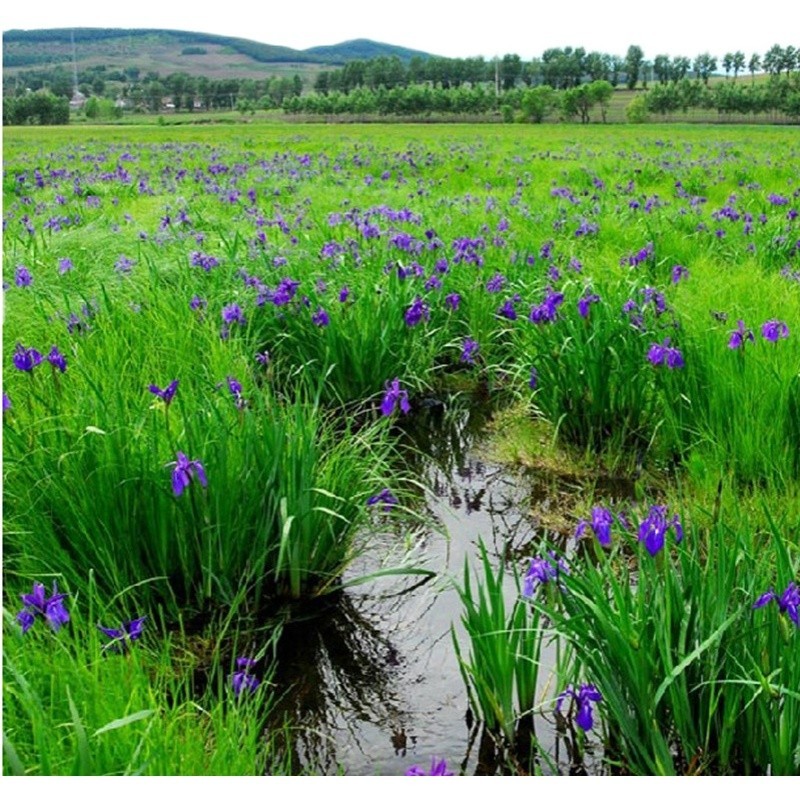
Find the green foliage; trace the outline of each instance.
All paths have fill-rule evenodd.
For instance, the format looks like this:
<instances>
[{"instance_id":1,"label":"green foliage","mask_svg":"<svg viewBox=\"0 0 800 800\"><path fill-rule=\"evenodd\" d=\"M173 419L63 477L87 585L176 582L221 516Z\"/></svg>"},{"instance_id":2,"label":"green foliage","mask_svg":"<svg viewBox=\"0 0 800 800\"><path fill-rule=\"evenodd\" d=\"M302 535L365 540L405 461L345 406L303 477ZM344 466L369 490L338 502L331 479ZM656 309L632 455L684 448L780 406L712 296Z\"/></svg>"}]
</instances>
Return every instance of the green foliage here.
<instances>
[{"instance_id":1,"label":"green foliage","mask_svg":"<svg viewBox=\"0 0 800 800\"><path fill-rule=\"evenodd\" d=\"M467 657L462 657L457 632L452 630L453 640L472 709L488 730L504 736L507 743L514 744L522 720L526 721L521 730L528 732L535 704L541 647L547 630L544 619L537 609L521 598L519 577L514 573L510 600L503 565L493 568L484 544L480 542L480 553L482 572L477 578L474 590L468 564L464 568L463 582L457 587L463 606L461 621L468 637L470 648Z\"/></svg>"}]
</instances>

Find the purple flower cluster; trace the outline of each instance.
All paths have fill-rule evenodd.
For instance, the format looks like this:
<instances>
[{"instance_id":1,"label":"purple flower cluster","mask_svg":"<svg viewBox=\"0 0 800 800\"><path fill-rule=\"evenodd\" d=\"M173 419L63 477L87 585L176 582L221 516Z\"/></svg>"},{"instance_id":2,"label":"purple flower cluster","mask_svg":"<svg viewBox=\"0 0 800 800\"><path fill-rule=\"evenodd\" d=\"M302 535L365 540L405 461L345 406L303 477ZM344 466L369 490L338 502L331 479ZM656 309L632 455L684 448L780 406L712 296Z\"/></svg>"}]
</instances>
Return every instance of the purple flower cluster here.
<instances>
[{"instance_id":1,"label":"purple flower cluster","mask_svg":"<svg viewBox=\"0 0 800 800\"><path fill-rule=\"evenodd\" d=\"M98 625L99 630L112 640L106 644L103 649L111 652L120 653L126 652L130 642L137 640L142 636L145 621L147 620L147 616L143 616L123 623L120 628L108 628Z\"/></svg>"},{"instance_id":2,"label":"purple flower cluster","mask_svg":"<svg viewBox=\"0 0 800 800\"><path fill-rule=\"evenodd\" d=\"M684 367L684 360L681 352L678 348L670 346L670 338L666 337L661 344L655 343L651 344L647 354L647 359L655 366L659 366L666 365L670 370Z\"/></svg>"},{"instance_id":3,"label":"purple flower cluster","mask_svg":"<svg viewBox=\"0 0 800 800\"><path fill-rule=\"evenodd\" d=\"M380 505L384 512L388 512L393 506L397 505L399 501L388 488L384 488L380 492L368 498L366 505L369 507Z\"/></svg>"},{"instance_id":4,"label":"purple flower cluster","mask_svg":"<svg viewBox=\"0 0 800 800\"><path fill-rule=\"evenodd\" d=\"M611 545L611 527L614 521L614 517L609 510L600 506L595 506L592 511L590 520L582 519L578 522L575 532L575 538L580 539L587 535L589 531L593 532L601 546L608 547Z\"/></svg>"},{"instance_id":5,"label":"purple flower cluster","mask_svg":"<svg viewBox=\"0 0 800 800\"><path fill-rule=\"evenodd\" d=\"M420 297L416 296L410 307L405 311L404 316L405 322L407 326L411 327L415 326L424 320L427 321L430 316L430 312L428 304Z\"/></svg>"},{"instance_id":6,"label":"purple flower cluster","mask_svg":"<svg viewBox=\"0 0 800 800\"><path fill-rule=\"evenodd\" d=\"M747 341L754 342L755 338L752 330L746 327L744 321L740 319L737 323L737 328L731 334L728 343L728 348L734 350L739 349L743 350Z\"/></svg>"},{"instance_id":7,"label":"purple flower cluster","mask_svg":"<svg viewBox=\"0 0 800 800\"><path fill-rule=\"evenodd\" d=\"M407 770L405 776L454 776L453 772L448 770L446 760L433 757L430 770L426 771L417 765L414 765Z\"/></svg>"},{"instance_id":8,"label":"purple flower cluster","mask_svg":"<svg viewBox=\"0 0 800 800\"><path fill-rule=\"evenodd\" d=\"M156 384L149 384L149 391L156 396L162 399L165 405L169 406L175 395L178 387L179 382L176 378L168 384L164 389L160 389Z\"/></svg>"},{"instance_id":9,"label":"purple flower cluster","mask_svg":"<svg viewBox=\"0 0 800 800\"><path fill-rule=\"evenodd\" d=\"M654 246L651 241L647 245L636 252L627 256L622 257L620 261L620 265L623 266L637 267L646 262L654 256Z\"/></svg>"},{"instance_id":10,"label":"purple flower cluster","mask_svg":"<svg viewBox=\"0 0 800 800\"><path fill-rule=\"evenodd\" d=\"M384 416L391 416L398 406L403 414L407 414L410 410L409 400L407 391L400 388L400 383L398 377L386 382L385 393L381 405L381 411Z\"/></svg>"},{"instance_id":11,"label":"purple flower cluster","mask_svg":"<svg viewBox=\"0 0 800 800\"><path fill-rule=\"evenodd\" d=\"M773 319L763 323L761 330L763 338L768 341L775 343L780 339L786 339L789 335L789 330L787 324L782 321Z\"/></svg>"},{"instance_id":12,"label":"purple flower cluster","mask_svg":"<svg viewBox=\"0 0 800 800\"><path fill-rule=\"evenodd\" d=\"M203 465L199 460L191 460L182 452L178 451L176 454L176 461L169 464L166 466L174 466L172 474L172 485L173 491L176 497L180 496L195 477L203 487L207 487L207 479Z\"/></svg>"},{"instance_id":13,"label":"purple flower cluster","mask_svg":"<svg viewBox=\"0 0 800 800\"><path fill-rule=\"evenodd\" d=\"M675 537L675 542L678 543L682 541L684 535L682 525L678 515L674 514L668 520L667 513L667 507L662 505L652 505L648 514L640 524L638 531L638 540L643 543L649 554L654 557L663 549L667 530L673 530Z\"/></svg>"},{"instance_id":14,"label":"purple flower cluster","mask_svg":"<svg viewBox=\"0 0 800 800\"><path fill-rule=\"evenodd\" d=\"M556 321L558 309L564 300L564 295L548 286L546 292L546 296L544 300L541 304L531 306L529 319L532 323L537 324Z\"/></svg>"},{"instance_id":15,"label":"purple flower cluster","mask_svg":"<svg viewBox=\"0 0 800 800\"><path fill-rule=\"evenodd\" d=\"M556 581L560 574L569 574L568 566L562 558L558 557L555 552L549 551L547 556L537 555L531 559L528 569L523 578L522 597L533 598L537 587Z\"/></svg>"},{"instance_id":16,"label":"purple flower cluster","mask_svg":"<svg viewBox=\"0 0 800 800\"><path fill-rule=\"evenodd\" d=\"M475 357L479 351L479 346L478 342L467 336L462 345L462 351L460 361L472 365L476 364Z\"/></svg>"},{"instance_id":17,"label":"purple flower cluster","mask_svg":"<svg viewBox=\"0 0 800 800\"><path fill-rule=\"evenodd\" d=\"M577 704L577 713L574 719L580 728L588 732L594 725L592 704L603 701L602 693L592 684L583 684L577 690L570 685L567 689L558 696L556 704L556 712L560 714L563 702L569 698L570 702L570 714L573 706Z\"/></svg>"},{"instance_id":18,"label":"purple flower cluster","mask_svg":"<svg viewBox=\"0 0 800 800\"><path fill-rule=\"evenodd\" d=\"M795 582L790 582L785 591L779 595L772 588L760 596L755 602L751 608L758 609L773 601L778 605L779 613L785 613L796 626L800 627L800 589Z\"/></svg>"},{"instance_id":19,"label":"purple flower cluster","mask_svg":"<svg viewBox=\"0 0 800 800\"><path fill-rule=\"evenodd\" d=\"M236 697L239 697L245 691L252 694L256 691L260 684L259 679L249 671L257 665L257 660L245 657L239 657L236 661L237 670L231 676L231 685Z\"/></svg>"},{"instance_id":20,"label":"purple flower cluster","mask_svg":"<svg viewBox=\"0 0 800 800\"><path fill-rule=\"evenodd\" d=\"M58 631L61 626L69 622L70 616L62 604L67 593L58 593L57 584L54 580L52 595L48 598L43 584L34 582L31 594L22 594L23 609L17 615L17 621L21 624L23 634L27 632L34 624L37 617L42 616L54 631Z\"/></svg>"}]
</instances>

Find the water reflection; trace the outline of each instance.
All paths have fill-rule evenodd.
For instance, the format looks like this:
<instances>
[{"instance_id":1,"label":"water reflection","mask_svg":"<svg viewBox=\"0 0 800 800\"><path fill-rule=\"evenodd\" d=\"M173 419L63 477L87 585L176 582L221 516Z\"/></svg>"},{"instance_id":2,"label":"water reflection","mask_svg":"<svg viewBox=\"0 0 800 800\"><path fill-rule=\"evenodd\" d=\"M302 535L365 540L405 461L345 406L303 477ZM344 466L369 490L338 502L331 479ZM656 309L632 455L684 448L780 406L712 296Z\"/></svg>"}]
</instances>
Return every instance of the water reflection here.
<instances>
[{"instance_id":1,"label":"water reflection","mask_svg":"<svg viewBox=\"0 0 800 800\"><path fill-rule=\"evenodd\" d=\"M514 469L489 462L480 453L492 409L476 396L460 395L443 402L432 399L404 420L405 462L427 490L421 499L423 523L403 529L386 525L367 532L371 548L353 564L344 580L367 573L394 558L401 546L410 544L417 564L436 571L436 579L422 583L416 578L385 578L347 590L304 620L289 624L280 643L278 684L287 690L281 706L291 723L292 762L298 772L305 767L319 774L401 775L414 763L429 764L432 756L444 758L463 773L477 775L576 772L588 768L578 761L575 742L548 712L523 718L514 748L497 741L472 716L453 644L454 635L465 654L470 648L460 622L462 606L453 581L461 581L465 564L477 564L478 544L482 540L495 564L524 567L529 556L543 545L564 545L575 525L563 511L585 501L587 487L574 477L541 470ZM554 687L549 682L556 657L544 647L538 696L543 708L551 710ZM625 495L627 486L593 486L594 497ZM509 579L508 592L516 592Z\"/></svg>"}]
</instances>

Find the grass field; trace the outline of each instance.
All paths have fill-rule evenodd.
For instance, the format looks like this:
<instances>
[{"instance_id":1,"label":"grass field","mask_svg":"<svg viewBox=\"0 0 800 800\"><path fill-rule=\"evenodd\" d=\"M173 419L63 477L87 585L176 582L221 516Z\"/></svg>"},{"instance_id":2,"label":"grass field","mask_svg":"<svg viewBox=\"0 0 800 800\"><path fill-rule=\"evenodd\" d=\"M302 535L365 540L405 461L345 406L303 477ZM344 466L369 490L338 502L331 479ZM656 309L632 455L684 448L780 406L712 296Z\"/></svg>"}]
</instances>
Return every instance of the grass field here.
<instances>
[{"instance_id":1,"label":"grass field","mask_svg":"<svg viewBox=\"0 0 800 800\"><path fill-rule=\"evenodd\" d=\"M543 770L530 720L556 713L577 763L588 744L602 748L602 771L626 774L799 774L800 764L800 156L795 130L753 125L304 125L255 119L246 124L4 128L3 361L4 774L288 774L296 771L281 743L292 734L275 715L274 658L283 625L314 601L346 592L346 569L379 539L395 538L391 559L375 566L375 575L431 576L417 559L419 537L436 531L421 502L426 488L404 459L398 430L425 404L476 387L506 411L494 445L511 463L557 463L562 472L628 481L631 497L609 505L592 496L562 514L570 534L543 527L518 559L488 541L484 562L457 575L470 647L459 652L472 711L495 740L514 748L504 770L525 775ZM546 697L537 696L541 648L557 646L559 654Z\"/></svg>"}]
</instances>

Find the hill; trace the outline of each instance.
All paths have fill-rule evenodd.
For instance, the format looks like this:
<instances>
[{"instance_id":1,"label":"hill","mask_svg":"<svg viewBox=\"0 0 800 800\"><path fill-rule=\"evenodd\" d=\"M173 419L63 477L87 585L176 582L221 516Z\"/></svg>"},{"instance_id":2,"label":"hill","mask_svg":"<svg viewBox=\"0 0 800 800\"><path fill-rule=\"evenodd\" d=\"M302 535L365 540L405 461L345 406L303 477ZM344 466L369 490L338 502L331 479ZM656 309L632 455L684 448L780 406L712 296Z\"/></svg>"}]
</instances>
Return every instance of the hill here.
<instances>
[{"instance_id":1,"label":"hill","mask_svg":"<svg viewBox=\"0 0 800 800\"><path fill-rule=\"evenodd\" d=\"M429 57L428 53L363 39L300 50L238 38L195 32L161 29L75 28L10 30L3 33L3 67L5 72L12 73L25 69L60 66L72 68L73 45L78 70L103 66L110 70L138 69L143 72L153 71L163 75L178 72L213 78L234 77L256 79L290 70L313 74L326 66L340 65L350 60L394 55L406 62L414 55Z\"/></svg>"},{"instance_id":2,"label":"hill","mask_svg":"<svg viewBox=\"0 0 800 800\"><path fill-rule=\"evenodd\" d=\"M430 58L431 54L417 50L381 43L366 39L356 39L329 46L318 46L306 49L304 53L324 59L326 63L344 63L351 60L366 60L383 56L397 56L402 62L407 62L414 57Z\"/></svg>"}]
</instances>

